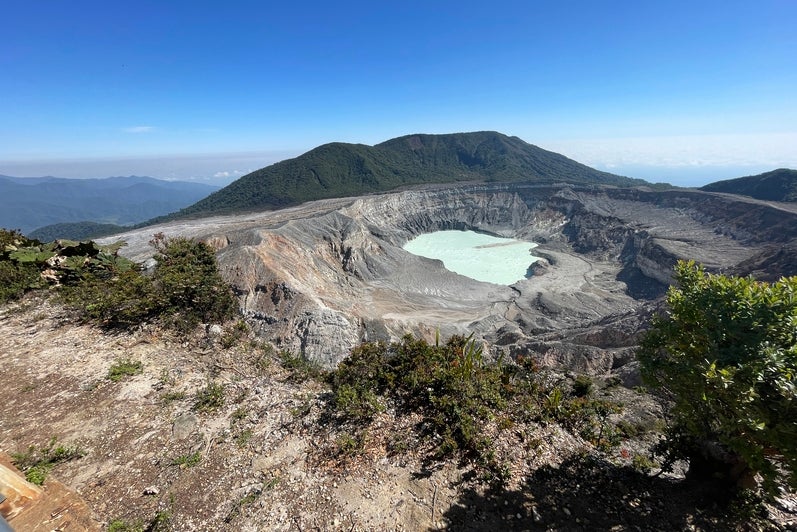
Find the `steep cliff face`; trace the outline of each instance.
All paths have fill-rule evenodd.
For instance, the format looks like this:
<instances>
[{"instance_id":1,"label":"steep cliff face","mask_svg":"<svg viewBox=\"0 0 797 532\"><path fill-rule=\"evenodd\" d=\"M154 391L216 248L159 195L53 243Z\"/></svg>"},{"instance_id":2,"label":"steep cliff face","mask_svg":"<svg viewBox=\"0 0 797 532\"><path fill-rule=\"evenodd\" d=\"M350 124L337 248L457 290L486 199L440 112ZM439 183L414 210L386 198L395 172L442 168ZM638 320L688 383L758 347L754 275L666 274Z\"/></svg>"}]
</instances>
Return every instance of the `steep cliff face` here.
<instances>
[{"instance_id":1,"label":"steep cliff face","mask_svg":"<svg viewBox=\"0 0 797 532\"><path fill-rule=\"evenodd\" d=\"M438 187L350 199L315 202L288 210L162 226L159 230L204 238L218 247L221 270L237 291L245 317L263 336L324 366L334 366L362 340L387 340L411 332L430 335L475 332L491 345L495 356L534 356L544 363L597 373L612 372L633 359L631 352L648 315L668 285L673 263L682 258L698 260L710 269L744 274L765 271L768 276L795 274L794 245L787 245L797 234L797 214L782 207L692 191L658 192L640 189L507 184ZM529 270L534 274L510 287L479 282L447 271L440 262L410 255L400 247L415 235L444 229L471 229L538 243L535 254L545 259ZM141 235L129 235L131 256L142 256Z\"/></svg>"}]
</instances>

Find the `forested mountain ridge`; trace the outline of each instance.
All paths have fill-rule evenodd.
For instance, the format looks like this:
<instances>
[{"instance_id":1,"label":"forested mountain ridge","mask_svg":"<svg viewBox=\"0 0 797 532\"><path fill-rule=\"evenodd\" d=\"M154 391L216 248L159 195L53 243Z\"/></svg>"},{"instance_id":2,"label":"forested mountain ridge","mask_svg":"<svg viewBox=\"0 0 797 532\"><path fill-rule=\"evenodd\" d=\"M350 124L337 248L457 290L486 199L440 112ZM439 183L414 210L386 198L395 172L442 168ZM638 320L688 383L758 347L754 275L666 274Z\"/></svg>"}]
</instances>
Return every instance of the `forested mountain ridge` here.
<instances>
[{"instance_id":1,"label":"forested mountain ridge","mask_svg":"<svg viewBox=\"0 0 797 532\"><path fill-rule=\"evenodd\" d=\"M781 168L761 174L714 182L700 188L705 191L729 193L752 197L756 199L768 201L797 202L797 170Z\"/></svg>"},{"instance_id":2,"label":"forested mountain ridge","mask_svg":"<svg viewBox=\"0 0 797 532\"><path fill-rule=\"evenodd\" d=\"M248 174L204 199L166 218L279 208L319 199L350 196L386 191L409 185L471 181L502 182L532 181L542 183L565 182L632 186L649 184L643 180L633 179L599 171L560 155L529 144L516 137L511 137L495 132L480 132L437 135L417 134L400 137L372 146L360 144L332 143L323 145L295 158L283 161Z\"/></svg>"},{"instance_id":3,"label":"forested mountain ridge","mask_svg":"<svg viewBox=\"0 0 797 532\"><path fill-rule=\"evenodd\" d=\"M79 222L68 222L53 224L37 228L26 235L30 238L38 240L42 242L49 242L58 239L64 239L80 241L90 239L111 235L123 232L129 229L129 226L121 226L114 224L104 224L88 221L81 221Z\"/></svg>"}]
</instances>

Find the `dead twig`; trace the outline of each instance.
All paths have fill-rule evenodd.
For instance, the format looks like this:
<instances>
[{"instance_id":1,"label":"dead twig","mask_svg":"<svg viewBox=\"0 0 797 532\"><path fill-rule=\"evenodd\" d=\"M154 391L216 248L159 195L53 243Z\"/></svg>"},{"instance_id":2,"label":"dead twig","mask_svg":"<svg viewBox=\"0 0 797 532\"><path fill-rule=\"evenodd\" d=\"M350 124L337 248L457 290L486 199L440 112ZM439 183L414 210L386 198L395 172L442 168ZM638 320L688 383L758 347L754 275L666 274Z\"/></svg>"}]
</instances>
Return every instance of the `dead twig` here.
<instances>
[{"instance_id":1,"label":"dead twig","mask_svg":"<svg viewBox=\"0 0 797 532\"><path fill-rule=\"evenodd\" d=\"M434 486L434 490L432 504L432 526L436 528L435 523L435 517L436 503L438 488L438 486L435 482Z\"/></svg>"}]
</instances>

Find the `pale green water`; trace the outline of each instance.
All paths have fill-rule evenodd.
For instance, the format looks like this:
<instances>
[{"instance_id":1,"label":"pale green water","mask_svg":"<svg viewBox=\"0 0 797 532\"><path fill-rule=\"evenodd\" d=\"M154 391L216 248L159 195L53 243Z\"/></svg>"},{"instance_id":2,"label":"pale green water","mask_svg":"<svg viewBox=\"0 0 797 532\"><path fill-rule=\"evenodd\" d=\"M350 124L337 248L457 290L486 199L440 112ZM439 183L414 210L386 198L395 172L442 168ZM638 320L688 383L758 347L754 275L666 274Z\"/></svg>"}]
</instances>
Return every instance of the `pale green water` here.
<instances>
[{"instance_id":1,"label":"pale green water","mask_svg":"<svg viewBox=\"0 0 797 532\"><path fill-rule=\"evenodd\" d=\"M403 249L415 255L441 260L448 270L481 281L504 285L510 285L525 278L529 266L539 258L532 255L530 250L537 245L530 242L497 237L471 231L446 230L423 234L406 243Z\"/></svg>"}]
</instances>

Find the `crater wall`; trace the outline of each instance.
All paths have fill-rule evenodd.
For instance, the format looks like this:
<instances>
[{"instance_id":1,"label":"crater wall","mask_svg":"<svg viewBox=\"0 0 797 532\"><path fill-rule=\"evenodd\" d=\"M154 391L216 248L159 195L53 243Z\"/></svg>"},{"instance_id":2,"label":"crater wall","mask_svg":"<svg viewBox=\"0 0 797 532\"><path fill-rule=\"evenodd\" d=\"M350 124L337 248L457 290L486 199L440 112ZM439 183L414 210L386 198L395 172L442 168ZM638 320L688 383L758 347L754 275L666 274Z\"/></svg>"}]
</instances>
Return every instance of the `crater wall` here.
<instances>
[{"instance_id":1,"label":"crater wall","mask_svg":"<svg viewBox=\"0 0 797 532\"><path fill-rule=\"evenodd\" d=\"M221 272L233 284L248 322L263 336L322 365L333 367L360 341L395 339L408 332L429 336L476 332L497 356L533 356L543 363L601 375L613 371L631 375L633 346L668 285L673 264L679 259L694 259L712 270L770 278L796 274L794 237L797 232L797 218L792 207L688 190L662 191L592 187L483 184L464 186L442 186L348 199L321 201L286 210L175 223L123 235L130 244L127 254L141 261L150 252L144 244L155 231L201 238L218 247ZM401 248L414 235L444 229L471 229L537 243L534 254L544 259L532 267L533 276L508 287L479 282L447 271L440 262L411 255Z\"/></svg>"}]
</instances>

